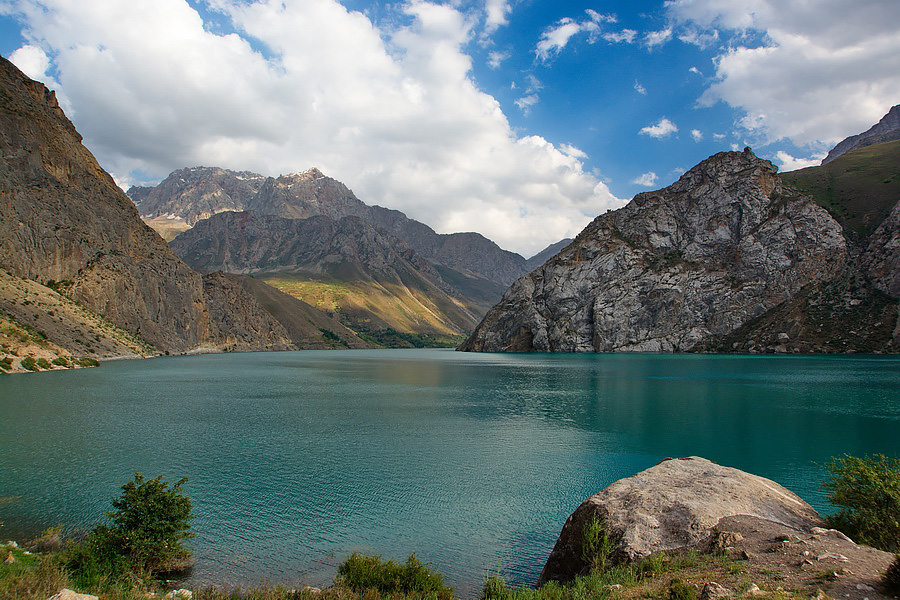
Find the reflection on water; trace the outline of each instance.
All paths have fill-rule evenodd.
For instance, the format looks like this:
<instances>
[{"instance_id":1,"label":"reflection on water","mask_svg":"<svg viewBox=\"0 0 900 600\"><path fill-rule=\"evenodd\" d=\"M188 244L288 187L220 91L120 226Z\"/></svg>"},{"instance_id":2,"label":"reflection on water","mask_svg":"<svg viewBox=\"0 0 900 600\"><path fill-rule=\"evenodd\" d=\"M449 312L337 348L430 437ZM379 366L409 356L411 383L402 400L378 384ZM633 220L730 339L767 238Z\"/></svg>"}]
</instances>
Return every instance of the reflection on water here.
<instances>
[{"instance_id":1,"label":"reflection on water","mask_svg":"<svg viewBox=\"0 0 900 600\"><path fill-rule=\"evenodd\" d=\"M240 584L261 582L327 584L341 559L356 550L402 559L413 551L442 570L461 594L476 594L484 573L499 571L516 583L533 583L567 515L587 496L668 456L698 455L775 479L823 509L822 463L839 454L900 453L900 360L888 357L758 357L675 355L521 355L465 354L439 350L228 354L109 363L97 369L0 378L0 537L23 536L60 522L81 529L96 521L134 472L189 479L186 489L195 502L195 569L190 583L225 581Z\"/></svg>"}]
</instances>

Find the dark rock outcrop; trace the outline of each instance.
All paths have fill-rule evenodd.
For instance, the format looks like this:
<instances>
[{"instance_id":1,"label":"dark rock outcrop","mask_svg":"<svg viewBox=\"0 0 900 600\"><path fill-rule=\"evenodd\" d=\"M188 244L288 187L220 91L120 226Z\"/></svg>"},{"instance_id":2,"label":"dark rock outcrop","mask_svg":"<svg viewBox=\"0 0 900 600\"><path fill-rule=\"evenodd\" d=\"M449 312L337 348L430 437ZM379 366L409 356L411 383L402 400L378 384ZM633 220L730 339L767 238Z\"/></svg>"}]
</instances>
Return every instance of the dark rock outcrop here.
<instances>
[{"instance_id":1,"label":"dark rock outcrop","mask_svg":"<svg viewBox=\"0 0 900 600\"><path fill-rule=\"evenodd\" d=\"M583 543L586 528L595 519L614 543L610 558L615 562L623 562L647 556L656 552L717 542L713 537L714 530L721 520L734 515L758 518L804 532L824 524L822 519L812 507L796 495L773 481L732 468L721 466L698 456L680 459L668 459L631 477L616 482L584 501L567 520L540 576L538 586L550 581L567 581L587 571L589 565L584 556Z\"/></svg>"},{"instance_id":2,"label":"dark rock outcrop","mask_svg":"<svg viewBox=\"0 0 900 600\"><path fill-rule=\"evenodd\" d=\"M529 271L533 270L545 263L548 260L556 255L573 241L575 241L571 238L566 238L550 245L546 248L525 261Z\"/></svg>"},{"instance_id":3,"label":"dark rock outcrop","mask_svg":"<svg viewBox=\"0 0 900 600\"><path fill-rule=\"evenodd\" d=\"M824 165L829 163L844 154L852 150L881 143L900 139L900 105L894 105L880 121L865 132L846 138L837 144L827 155L820 164Z\"/></svg>"},{"instance_id":4,"label":"dark rock outcrop","mask_svg":"<svg viewBox=\"0 0 900 600\"><path fill-rule=\"evenodd\" d=\"M718 153L693 168L667 189L639 194L624 208L598 217L558 255L512 285L460 349L472 351L684 351L702 349L794 297L802 290L834 279L848 268L848 246L839 224L822 207L805 197L785 191L773 165L747 151Z\"/></svg>"}]
</instances>

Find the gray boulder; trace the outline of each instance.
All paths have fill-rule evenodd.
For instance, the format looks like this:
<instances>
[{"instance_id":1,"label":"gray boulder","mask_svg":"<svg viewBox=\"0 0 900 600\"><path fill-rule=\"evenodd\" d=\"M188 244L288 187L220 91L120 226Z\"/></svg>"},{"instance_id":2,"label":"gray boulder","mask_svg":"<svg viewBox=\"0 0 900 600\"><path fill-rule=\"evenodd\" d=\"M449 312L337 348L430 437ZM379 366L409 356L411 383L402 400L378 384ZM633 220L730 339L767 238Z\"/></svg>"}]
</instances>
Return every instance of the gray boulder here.
<instances>
[{"instance_id":1,"label":"gray boulder","mask_svg":"<svg viewBox=\"0 0 900 600\"><path fill-rule=\"evenodd\" d=\"M602 524L613 544L610 559L614 562L633 560L661 551L704 544L722 518L737 515L748 515L781 524L805 532L824 523L812 507L796 495L773 481L732 468L721 466L699 457L664 460L652 468L616 482L584 501L567 520L540 576L538 586L552 580L566 581L588 570L589 566L582 553L583 534L586 528L595 518Z\"/></svg>"}]
</instances>

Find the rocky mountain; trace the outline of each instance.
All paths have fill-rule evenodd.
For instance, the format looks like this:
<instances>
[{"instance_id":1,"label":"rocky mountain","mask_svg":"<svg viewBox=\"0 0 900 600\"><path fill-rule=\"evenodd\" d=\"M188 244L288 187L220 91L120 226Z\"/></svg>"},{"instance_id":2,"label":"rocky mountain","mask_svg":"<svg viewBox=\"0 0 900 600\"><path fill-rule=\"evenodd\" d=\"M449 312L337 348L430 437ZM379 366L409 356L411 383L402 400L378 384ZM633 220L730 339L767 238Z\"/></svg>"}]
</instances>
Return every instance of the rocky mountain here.
<instances>
[{"instance_id":1,"label":"rocky mountain","mask_svg":"<svg viewBox=\"0 0 900 600\"><path fill-rule=\"evenodd\" d=\"M321 291L323 283L338 287L337 298L324 298L325 307L355 327L453 334L470 331L478 320L465 301L431 264L401 241L368 221L355 216L346 216L337 220L326 216L292 219L246 211L221 213L202 221L173 240L171 246L188 264L197 269L259 274L273 283L308 282Z\"/></svg>"},{"instance_id":2,"label":"rocky mountain","mask_svg":"<svg viewBox=\"0 0 900 600\"><path fill-rule=\"evenodd\" d=\"M527 271L526 261L522 256L501 249L495 243L476 233L439 234L423 223L410 219L403 212L364 204L346 186L313 168L305 172L273 178L247 172L236 172L219 168L197 167L173 172L156 187L132 187L128 192L145 219L156 224L165 225L164 219L183 219L188 227L219 212L249 210L260 214L299 219L315 216L327 216L334 219L350 216L360 217L386 230L433 263L451 268L475 279L482 279L505 286Z\"/></svg>"},{"instance_id":3,"label":"rocky mountain","mask_svg":"<svg viewBox=\"0 0 900 600\"><path fill-rule=\"evenodd\" d=\"M821 164L826 165L849 151L894 140L900 140L900 105L894 105L880 121L865 132L846 138L837 144L827 155Z\"/></svg>"},{"instance_id":4,"label":"rocky mountain","mask_svg":"<svg viewBox=\"0 0 900 600\"><path fill-rule=\"evenodd\" d=\"M236 334L222 315L249 308L245 302L257 302L251 297L245 297L238 305L227 304L234 295L218 286L217 280L203 281L200 275L175 256L164 241L141 221L135 206L81 143L81 137L60 108L53 93L41 84L26 78L11 62L0 58L0 267L12 276L26 279L78 303L98 319L104 318L157 352L184 352L204 346L216 347ZM241 325L253 329L256 341L252 348L269 348L283 343L285 335L253 307ZM20 301L34 310L17 311L19 323L30 328L57 314L49 300L38 307L25 298ZM113 342L105 346L98 338L86 354L98 356L115 351ZM52 341L73 352L83 352L84 347L65 347L75 342L65 337ZM7 307L20 303L18 297L4 297ZM262 317L250 327L251 315ZM65 322L47 332L64 329Z\"/></svg>"},{"instance_id":5,"label":"rocky mountain","mask_svg":"<svg viewBox=\"0 0 900 600\"><path fill-rule=\"evenodd\" d=\"M599 216L558 255L512 285L460 349L472 351L868 351L896 351L900 345L897 296L890 289L897 267L893 249L899 244L897 226L889 219L879 224L871 240L855 241L823 206L797 190L783 184L772 164L746 151L718 153L693 168L667 189L639 194L623 209Z\"/></svg>"}]
</instances>

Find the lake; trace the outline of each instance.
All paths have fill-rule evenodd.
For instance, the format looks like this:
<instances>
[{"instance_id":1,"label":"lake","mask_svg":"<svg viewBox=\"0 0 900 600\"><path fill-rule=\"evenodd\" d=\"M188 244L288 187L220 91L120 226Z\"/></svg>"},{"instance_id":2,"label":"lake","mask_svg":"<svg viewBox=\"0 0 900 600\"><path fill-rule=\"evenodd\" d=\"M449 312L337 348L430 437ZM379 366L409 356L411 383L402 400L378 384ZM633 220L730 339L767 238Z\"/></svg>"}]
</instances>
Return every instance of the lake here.
<instances>
[{"instance_id":1,"label":"lake","mask_svg":"<svg viewBox=\"0 0 900 600\"><path fill-rule=\"evenodd\" d=\"M467 354L446 350L360 350L206 355L104 363L100 368L0 377L0 539L23 538L56 523L83 530L100 519L135 471L172 480L189 477L185 490L193 499L196 567L188 584L329 583L340 560L355 550L401 559L413 552L439 569L462 595L476 595L485 574L499 572L515 583L534 583L566 517L588 496L667 457L697 455L776 480L822 510L829 510L821 485L832 455L900 454L900 358L877 356L819 356Z\"/></svg>"}]
</instances>

